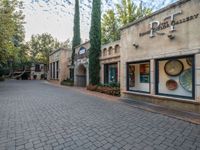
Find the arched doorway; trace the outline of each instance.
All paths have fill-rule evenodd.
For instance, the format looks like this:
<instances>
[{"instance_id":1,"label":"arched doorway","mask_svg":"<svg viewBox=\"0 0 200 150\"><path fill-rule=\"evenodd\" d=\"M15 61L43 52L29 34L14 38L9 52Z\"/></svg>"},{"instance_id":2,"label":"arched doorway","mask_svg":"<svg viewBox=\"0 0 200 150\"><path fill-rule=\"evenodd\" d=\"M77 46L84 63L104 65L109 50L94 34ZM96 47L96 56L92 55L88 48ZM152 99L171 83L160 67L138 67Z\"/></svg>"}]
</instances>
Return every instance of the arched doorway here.
<instances>
[{"instance_id":1,"label":"arched doorway","mask_svg":"<svg viewBox=\"0 0 200 150\"><path fill-rule=\"evenodd\" d=\"M77 81L77 86L84 87L86 86L86 69L84 65L82 64L80 64L77 69L77 75L76 73Z\"/></svg>"}]
</instances>

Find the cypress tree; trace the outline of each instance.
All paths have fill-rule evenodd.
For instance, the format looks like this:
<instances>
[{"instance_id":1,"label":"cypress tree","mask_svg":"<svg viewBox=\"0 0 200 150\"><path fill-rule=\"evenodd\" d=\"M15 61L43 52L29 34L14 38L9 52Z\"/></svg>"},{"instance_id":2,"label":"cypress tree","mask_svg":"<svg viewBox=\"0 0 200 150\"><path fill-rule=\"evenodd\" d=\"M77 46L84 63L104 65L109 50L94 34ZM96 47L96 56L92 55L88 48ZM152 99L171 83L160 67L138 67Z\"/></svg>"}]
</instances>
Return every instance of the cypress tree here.
<instances>
[{"instance_id":1,"label":"cypress tree","mask_svg":"<svg viewBox=\"0 0 200 150\"><path fill-rule=\"evenodd\" d=\"M73 35L74 33L72 43L72 65L74 65L75 48L77 46L81 43L80 32L80 21L79 6L79 0L75 0L75 7L74 20Z\"/></svg>"},{"instance_id":2,"label":"cypress tree","mask_svg":"<svg viewBox=\"0 0 200 150\"><path fill-rule=\"evenodd\" d=\"M91 45L89 49L89 70L90 84L95 85L99 83L100 79L100 61L99 59L101 51L101 0L93 0L92 6L92 10L91 25L89 37L90 37L90 45Z\"/></svg>"}]
</instances>

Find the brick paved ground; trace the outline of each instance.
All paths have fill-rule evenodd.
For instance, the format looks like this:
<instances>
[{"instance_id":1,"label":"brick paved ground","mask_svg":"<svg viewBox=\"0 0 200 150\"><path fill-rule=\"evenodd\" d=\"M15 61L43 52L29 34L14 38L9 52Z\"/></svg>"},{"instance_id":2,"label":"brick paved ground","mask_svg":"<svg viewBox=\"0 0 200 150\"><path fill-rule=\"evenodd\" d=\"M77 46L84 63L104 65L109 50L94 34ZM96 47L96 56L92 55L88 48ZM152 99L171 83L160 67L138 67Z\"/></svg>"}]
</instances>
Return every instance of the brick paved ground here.
<instances>
[{"instance_id":1,"label":"brick paved ground","mask_svg":"<svg viewBox=\"0 0 200 150\"><path fill-rule=\"evenodd\" d=\"M0 150L15 150L26 149L30 150L34 149L41 150L52 150L50 149L59 150L65 149L76 150L104 150L108 149L113 150L129 150L150 150L154 149L163 150L169 150L180 149L180 150L191 149L200 150L200 126L165 116L130 107L122 103L115 101L108 101L81 93L76 90L58 87L46 84L42 81L8 81L4 82L0 82Z\"/></svg>"}]
</instances>

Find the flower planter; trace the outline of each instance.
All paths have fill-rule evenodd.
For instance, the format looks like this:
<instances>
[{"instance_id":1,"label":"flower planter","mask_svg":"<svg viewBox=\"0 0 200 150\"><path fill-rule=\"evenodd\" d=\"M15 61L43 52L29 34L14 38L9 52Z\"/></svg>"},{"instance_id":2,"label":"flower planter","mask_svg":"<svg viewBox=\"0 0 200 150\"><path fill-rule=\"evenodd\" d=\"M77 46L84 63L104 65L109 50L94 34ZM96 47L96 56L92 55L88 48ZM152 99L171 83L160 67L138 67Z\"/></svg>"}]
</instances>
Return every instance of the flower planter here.
<instances>
[{"instance_id":1,"label":"flower planter","mask_svg":"<svg viewBox=\"0 0 200 150\"><path fill-rule=\"evenodd\" d=\"M118 96L120 95L120 88L118 87L102 86L103 85L96 86L98 85L88 85L87 88L87 90L101 92L99 93L104 93L109 95Z\"/></svg>"},{"instance_id":2,"label":"flower planter","mask_svg":"<svg viewBox=\"0 0 200 150\"><path fill-rule=\"evenodd\" d=\"M94 91L98 90L97 89L97 85L91 85L91 84L87 86L87 90Z\"/></svg>"},{"instance_id":3,"label":"flower planter","mask_svg":"<svg viewBox=\"0 0 200 150\"><path fill-rule=\"evenodd\" d=\"M73 81L64 80L59 84L63 85L68 86L73 86L74 85Z\"/></svg>"}]
</instances>

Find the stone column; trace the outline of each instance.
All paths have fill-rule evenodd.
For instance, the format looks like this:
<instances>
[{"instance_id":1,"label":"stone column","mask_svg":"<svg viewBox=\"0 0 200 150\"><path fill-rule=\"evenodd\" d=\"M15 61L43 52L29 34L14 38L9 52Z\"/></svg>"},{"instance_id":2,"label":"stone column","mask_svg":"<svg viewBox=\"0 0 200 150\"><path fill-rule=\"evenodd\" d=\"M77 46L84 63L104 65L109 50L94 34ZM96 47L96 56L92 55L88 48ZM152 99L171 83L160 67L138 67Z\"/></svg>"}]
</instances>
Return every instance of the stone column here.
<instances>
[{"instance_id":1,"label":"stone column","mask_svg":"<svg viewBox=\"0 0 200 150\"><path fill-rule=\"evenodd\" d=\"M86 86L89 85L89 64L87 64L86 66L85 64L86 72Z\"/></svg>"},{"instance_id":2,"label":"stone column","mask_svg":"<svg viewBox=\"0 0 200 150\"><path fill-rule=\"evenodd\" d=\"M57 79L60 80L59 75L60 77L60 61L57 61L58 69L57 67L57 72L58 74Z\"/></svg>"},{"instance_id":3,"label":"stone column","mask_svg":"<svg viewBox=\"0 0 200 150\"><path fill-rule=\"evenodd\" d=\"M51 78L51 63L49 63L49 67L48 76L48 80L52 79Z\"/></svg>"},{"instance_id":4,"label":"stone column","mask_svg":"<svg viewBox=\"0 0 200 150\"><path fill-rule=\"evenodd\" d=\"M124 96L123 90L124 91L128 90L127 89L127 77L128 79L127 72L127 66L125 61L124 61L122 62L121 62L120 77L120 85L122 97Z\"/></svg>"},{"instance_id":5,"label":"stone column","mask_svg":"<svg viewBox=\"0 0 200 150\"><path fill-rule=\"evenodd\" d=\"M117 71L118 78L117 76L118 82L119 84L120 82L120 62L121 61L117 62L117 67L118 67L117 69L118 73Z\"/></svg>"},{"instance_id":6,"label":"stone column","mask_svg":"<svg viewBox=\"0 0 200 150\"><path fill-rule=\"evenodd\" d=\"M77 73L77 66L79 65L75 64L74 65L74 69L73 67L74 75L74 85L77 86L77 75L76 77Z\"/></svg>"},{"instance_id":7,"label":"stone column","mask_svg":"<svg viewBox=\"0 0 200 150\"><path fill-rule=\"evenodd\" d=\"M195 57L195 100L199 102L200 102L200 54L196 54Z\"/></svg>"},{"instance_id":8,"label":"stone column","mask_svg":"<svg viewBox=\"0 0 200 150\"><path fill-rule=\"evenodd\" d=\"M101 64L101 68L100 77L101 80L100 80L103 85L104 83L104 64Z\"/></svg>"},{"instance_id":9,"label":"stone column","mask_svg":"<svg viewBox=\"0 0 200 150\"><path fill-rule=\"evenodd\" d=\"M156 60L152 59L150 61L150 91L151 95L155 95L155 61Z\"/></svg>"},{"instance_id":10,"label":"stone column","mask_svg":"<svg viewBox=\"0 0 200 150\"><path fill-rule=\"evenodd\" d=\"M51 79L53 79L53 61L51 64Z\"/></svg>"},{"instance_id":11,"label":"stone column","mask_svg":"<svg viewBox=\"0 0 200 150\"><path fill-rule=\"evenodd\" d=\"M53 79L55 79L55 62L53 62Z\"/></svg>"},{"instance_id":12,"label":"stone column","mask_svg":"<svg viewBox=\"0 0 200 150\"><path fill-rule=\"evenodd\" d=\"M54 76L56 80L57 78L57 62L55 62L55 73Z\"/></svg>"}]
</instances>

